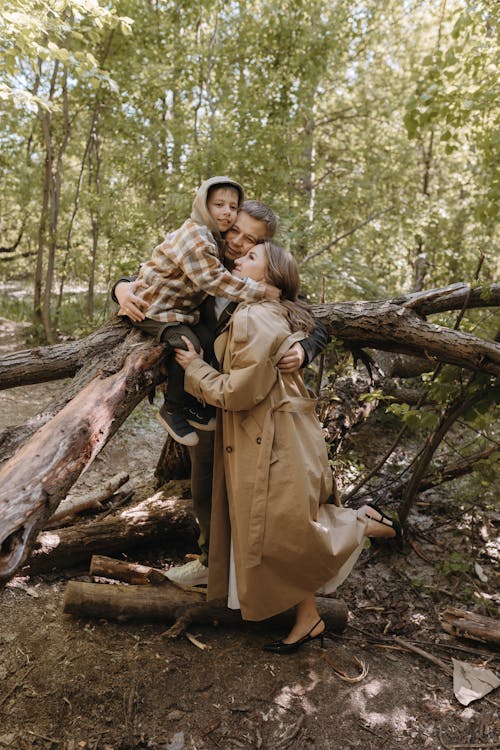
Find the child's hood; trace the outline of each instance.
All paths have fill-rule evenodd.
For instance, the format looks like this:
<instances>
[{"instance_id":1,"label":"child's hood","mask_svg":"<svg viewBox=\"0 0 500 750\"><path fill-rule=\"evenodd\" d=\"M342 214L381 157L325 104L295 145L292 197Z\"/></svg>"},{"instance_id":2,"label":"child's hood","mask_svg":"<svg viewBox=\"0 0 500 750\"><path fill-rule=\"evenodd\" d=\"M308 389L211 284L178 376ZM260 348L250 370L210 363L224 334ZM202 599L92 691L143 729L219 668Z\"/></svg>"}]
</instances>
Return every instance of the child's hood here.
<instances>
[{"instance_id":1,"label":"child's hood","mask_svg":"<svg viewBox=\"0 0 500 750\"><path fill-rule=\"evenodd\" d=\"M207 208L207 196L209 188L214 185L223 183L234 186L238 193L238 207L240 207L244 200L244 192L242 186L234 180L225 176L214 176L204 181L198 189L192 205L191 219L197 223L208 227L215 237L219 239L220 235L214 221L210 215Z\"/></svg>"}]
</instances>

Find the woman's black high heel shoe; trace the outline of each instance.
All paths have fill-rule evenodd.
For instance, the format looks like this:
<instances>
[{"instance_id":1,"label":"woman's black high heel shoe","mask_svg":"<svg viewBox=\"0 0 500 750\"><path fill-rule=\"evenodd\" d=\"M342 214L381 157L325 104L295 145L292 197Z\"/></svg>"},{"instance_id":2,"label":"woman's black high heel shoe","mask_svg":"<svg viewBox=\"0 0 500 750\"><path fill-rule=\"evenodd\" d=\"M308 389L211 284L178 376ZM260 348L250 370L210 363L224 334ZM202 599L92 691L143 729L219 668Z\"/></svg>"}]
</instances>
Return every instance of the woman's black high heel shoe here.
<instances>
[{"instance_id":1,"label":"woman's black high heel shoe","mask_svg":"<svg viewBox=\"0 0 500 750\"><path fill-rule=\"evenodd\" d=\"M398 550L402 551L404 538L403 530L398 520L391 517L384 512L376 505L372 503L366 503L367 506L371 508L379 514L382 518L377 519L372 516L368 516L371 520L393 529L395 532L395 537L389 539L394 542L396 543Z\"/></svg>"},{"instance_id":2,"label":"woman's black high heel shoe","mask_svg":"<svg viewBox=\"0 0 500 750\"><path fill-rule=\"evenodd\" d=\"M303 645L308 642L319 638L322 649L323 647L326 628L315 636L311 636L312 631L323 621L321 617L313 626L307 634L296 641L289 643L279 640L270 643L263 646L263 650L279 654L289 654L294 653Z\"/></svg>"}]
</instances>

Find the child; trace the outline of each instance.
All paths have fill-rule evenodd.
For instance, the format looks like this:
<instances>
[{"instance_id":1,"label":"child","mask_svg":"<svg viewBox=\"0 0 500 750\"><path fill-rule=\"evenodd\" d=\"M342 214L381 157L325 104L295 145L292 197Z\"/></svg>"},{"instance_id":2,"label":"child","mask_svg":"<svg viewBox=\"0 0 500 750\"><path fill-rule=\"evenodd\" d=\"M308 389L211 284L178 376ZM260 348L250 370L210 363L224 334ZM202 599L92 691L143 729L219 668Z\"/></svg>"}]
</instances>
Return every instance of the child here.
<instances>
[{"instance_id":1,"label":"child","mask_svg":"<svg viewBox=\"0 0 500 750\"><path fill-rule=\"evenodd\" d=\"M151 260L141 266L138 278L146 286L135 293L149 303L145 321L132 324L175 348L186 348L181 336L186 336L198 352L203 344L188 326L196 324L199 319L198 307L209 294L238 301L251 301L277 297L277 291L267 284L234 277L222 264L224 242L222 237L235 221L238 210L244 198L242 187L232 179L225 177L213 177L202 183L193 202L191 217L178 229L169 234L164 241L154 249ZM206 407L184 392L184 372L172 356L167 364L168 380L165 401L157 418L173 438L182 444L193 445L198 444L198 437L193 427L204 430L214 430L213 407Z\"/></svg>"}]
</instances>

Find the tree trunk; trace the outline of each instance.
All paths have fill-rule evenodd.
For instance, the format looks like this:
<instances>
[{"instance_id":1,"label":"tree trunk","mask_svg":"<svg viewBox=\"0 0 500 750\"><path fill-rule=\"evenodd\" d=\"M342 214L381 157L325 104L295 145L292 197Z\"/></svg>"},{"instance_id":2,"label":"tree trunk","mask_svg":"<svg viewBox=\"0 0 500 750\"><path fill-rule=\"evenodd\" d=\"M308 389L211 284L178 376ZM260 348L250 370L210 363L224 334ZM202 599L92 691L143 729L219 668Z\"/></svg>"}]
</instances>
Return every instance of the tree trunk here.
<instances>
[{"instance_id":1,"label":"tree trunk","mask_svg":"<svg viewBox=\"0 0 500 750\"><path fill-rule=\"evenodd\" d=\"M194 595L183 592L172 585L110 585L70 581L66 589L63 602L63 612L80 617L92 617L123 621L138 620L173 622L172 635L177 637L192 623L239 627L243 623L239 610L229 610L223 601L205 602L194 599ZM343 601L317 597L318 610L328 630L338 633L344 632L347 622L347 608ZM290 628L294 621L294 613L290 610L264 622L266 628L278 628L283 631Z\"/></svg>"},{"instance_id":2,"label":"tree trunk","mask_svg":"<svg viewBox=\"0 0 500 750\"><path fill-rule=\"evenodd\" d=\"M163 548L174 547L180 540L196 548L196 525L190 500L185 499L189 492L187 483L177 484L173 483L162 491L154 493L145 499L110 516L61 529L41 532L36 540L29 563L29 569L31 573L45 572L55 568L59 569L78 566L88 563L93 555L118 553L161 541ZM4 572L0 565L0 576Z\"/></svg>"},{"instance_id":3,"label":"tree trunk","mask_svg":"<svg viewBox=\"0 0 500 750\"><path fill-rule=\"evenodd\" d=\"M121 370L110 375L101 374L93 379L46 424L18 449L13 457L0 467L0 516L2 520L0 536L0 580L10 577L26 558L38 530L42 527L83 471L90 465L96 456L154 383L161 378L159 366L163 355L163 346L146 347L130 354Z\"/></svg>"},{"instance_id":4,"label":"tree trunk","mask_svg":"<svg viewBox=\"0 0 500 750\"><path fill-rule=\"evenodd\" d=\"M90 359L104 355L108 355L123 341L130 330L130 326L118 316L108 321L89 336L81 340L69 341L51 346L38 347L31 349L11 352L0 357L0 390L21 386L45 382L72 377L80 370L88 365Z\"/></svg>"},{"instance_id":5,"label":"tree trunk","mask_svg":"<svg viewBox=\"0 0 500 750\"><path fill-rule=\"evenodd\" d=\"M387 301L372 302L358 301L325 304L313 306L313 313L325 323L331 335L345 342L347 346L365 347L389 351L416 354L431 364L434 360L500 375L500 344L446 328L427 323L421 316L461 309L468 295L467 309L482 307L500 307L500 284L495 284L486 289L476 288L471 291L467 284L457 284L449 287L406 295ZM124 340L131 327L115 317L84 339L7 354L0 357L0 389L48 381L73 376L95 354L111 351L119 342Z\"/></svg>"}]
</instances>

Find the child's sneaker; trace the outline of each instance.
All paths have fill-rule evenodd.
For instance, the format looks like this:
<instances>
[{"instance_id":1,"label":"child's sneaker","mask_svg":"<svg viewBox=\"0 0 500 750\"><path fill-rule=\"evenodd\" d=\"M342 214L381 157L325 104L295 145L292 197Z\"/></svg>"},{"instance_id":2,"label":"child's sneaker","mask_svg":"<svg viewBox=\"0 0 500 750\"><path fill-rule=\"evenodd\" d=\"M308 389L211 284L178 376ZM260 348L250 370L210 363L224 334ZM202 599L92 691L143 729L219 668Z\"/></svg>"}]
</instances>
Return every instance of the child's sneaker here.
<instances>
[{"instance_id":1,"label":"child's sneaker","mask_svg":"<svg viewBox=\"0 0 500 750\"><path fill-rule=\"evenodd\" d=\"M189 425L184 417L183 412L169 412L164 404L156 416L161 425L166 429L173 439L181 444L188 446L194 446L200 442L195 430Z\"/></svg>"},{"instance_id":2,"label":"child's sneaker","mask_svg":"<svg viewBox=\"0 0 500 750\"><path fill-rule=\"evenodd\" d=\"M207 406L199 405L187 408L185 414L186 420L188 424L202 431L214 431L216 426L216 421L215 416L216 412L215 407L209 405Z\"/></svg>"},{"instance_id":3,"label":"child's sneaker","mask_svg":"<svg viewBox=\"0 0 500 750\"><path fill-rule=\"evenodd\" d=\"M199 559L197 559L180 566L172 568L166 572L166 577L175 583L182 586L191 586L208 584L208 568L199 561Z\"/></svg>"}]
</instances>

